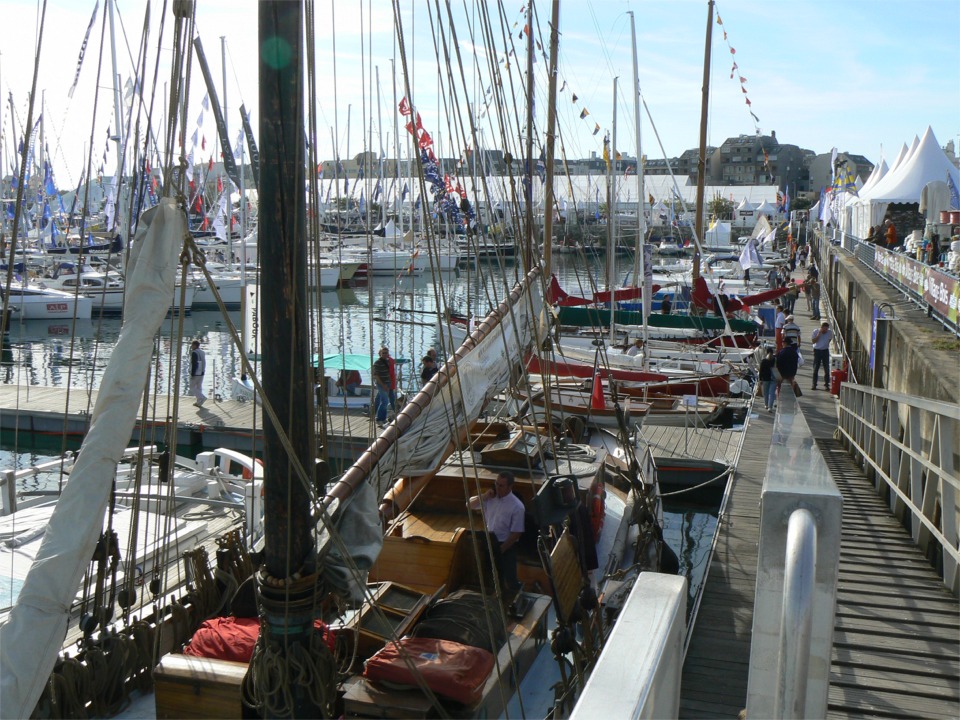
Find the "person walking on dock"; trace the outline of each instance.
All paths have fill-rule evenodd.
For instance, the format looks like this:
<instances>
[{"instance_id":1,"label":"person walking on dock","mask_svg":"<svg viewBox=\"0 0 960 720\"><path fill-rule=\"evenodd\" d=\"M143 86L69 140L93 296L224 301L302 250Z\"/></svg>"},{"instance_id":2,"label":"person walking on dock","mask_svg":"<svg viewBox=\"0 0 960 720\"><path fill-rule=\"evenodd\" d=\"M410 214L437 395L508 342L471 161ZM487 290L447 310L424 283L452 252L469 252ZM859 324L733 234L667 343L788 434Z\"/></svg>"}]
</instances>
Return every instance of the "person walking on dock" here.
<instances>
[{"instance_id":1,"label":"person walking on dock","mask_svg":"<svg viewBox=\"0 0 960 720\"><path fill-rule=\"evenodd\" d=\"M375 417L378 425L384 424L387 419L388 408L391 404L391 392L392 376L391 371L389 349L385 347L380 347L378 359L373 363L372 370L373 379L377 392L375 400L376 413Z\"/></svg>"},{"instance_id":2,"label":"person walking on dock","mask_svg":"<svg viewBox=\"0 0 960 720\"><path fill-rule=\"evenodd\" d=\"M813 378L812 389L816 391L818 383L817 380L820 367L823 366L824 386L824 390L829 390L830 385L829 380L829 365L830 361L829 352L830 344L833 338L833 331L831 330L828 322L824 321L818 329L813 332L812 337L814 358L813 363Z\"/></svg>"},{"instance_id":3,"label":"person walking on dock","mask_svg":"<svg viewBox=\"0 0 960 720\"><path fill-rule=\"evenodd\" d=\"M774 408L776 397L777 384L774 372L776 360L774 349L768 346L765 357L760 361L759 368L758 377L761 384L765 408L768 412L772 412Z\"/></svg>"},{"instance_id":4,"label":"person walking on dock","mask_svg":"<svg viewBox=\"0 0 960 720\"><path fill-rule=\"evenodd\" d=\"M205 353L200 347L199 340L194 340L191 345L190 364L190 394L194 396L196 400L194 404L197 407L202 407L206 399L202 388L205 371Z\"/></svg>"},{"instance_id":5,"label":"person walking on dock","mask_svg":"<svg viewBox=\"0 0 960 720\"><path fill-rule=\"evenodd\" d=\"M802 392L795 378L799 368L805 363L797 345L792 338L786 338L784 348L777 353L776 362L776 367L782 378L777 383L777 394L779 398L780 390L783 383L790 384L797 398L802 397Z\"/></svg>"},{"instance_id":6,"label":"person walking on dock","mask_svg":"<svg viewBox=\"0 0 960 720\"><path fill-rule=\"evenodd\" d=\"M779 353L783 348L783 329L786 319L786 314L782 305L777 303L776 307L775 324L774 322L775 331L775 335L776 351Z\"/></svg>"}]
</instances>

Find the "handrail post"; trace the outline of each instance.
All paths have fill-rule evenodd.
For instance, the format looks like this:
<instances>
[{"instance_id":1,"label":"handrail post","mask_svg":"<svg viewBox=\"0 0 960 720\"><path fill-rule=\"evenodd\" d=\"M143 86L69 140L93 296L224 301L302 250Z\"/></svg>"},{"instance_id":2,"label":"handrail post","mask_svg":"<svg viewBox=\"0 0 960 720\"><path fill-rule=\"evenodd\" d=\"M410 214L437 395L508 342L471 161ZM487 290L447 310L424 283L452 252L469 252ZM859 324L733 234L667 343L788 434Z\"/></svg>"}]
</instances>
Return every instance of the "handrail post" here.
<instances>
[{"instance_id":1,"label":"handrail post","mask_svg":"<svg viewBox=\"0 0 960 720\"><path fill-rule=\"evenodd\" d=\"M793 511L788 522L778 665L778 675L775 718L806 718L805 710L811 642L811 631L816 570L817 530L815 518L809 510L801 508Z\"/></svg>"},{"instance_id":2,"label":"handrail post","mask_svg":"<svg viewBox=\"0 0 960 720\"><path fill-rule=\"evenodd\" d=\"M811 432L791 393L781 397L761 498L760 536L747 695L747 716L754 718L824 718L827 709L842 526L842 497L816 444L811 442Z\"/></svg>"}]
</instances>

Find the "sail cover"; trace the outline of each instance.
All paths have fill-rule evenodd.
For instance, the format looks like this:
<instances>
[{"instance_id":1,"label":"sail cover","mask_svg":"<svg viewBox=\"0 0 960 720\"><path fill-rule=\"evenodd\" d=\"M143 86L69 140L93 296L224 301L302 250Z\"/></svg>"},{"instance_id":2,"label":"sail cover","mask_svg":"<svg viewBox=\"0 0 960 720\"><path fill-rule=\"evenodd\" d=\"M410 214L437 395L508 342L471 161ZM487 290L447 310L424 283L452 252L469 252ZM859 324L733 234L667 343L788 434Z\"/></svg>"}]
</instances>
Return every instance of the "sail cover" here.
<instances>
[{"instance_id":1,"label":"sail cover","mask_svg":"<svg viewBox=\"0 0 960 720\"><path fill-rule=\"evenodd\" d=\"M0 627L0 718L30 717L51 673L65 636L70 608L99 537L117 466L132 432L154 346L154 339L173 300L175 272L181 241L188 232L185 213L169 198L142 215L135 240L122 330L102 380L89 431L48 525L40 548L6 624Z\"/></svg>"},{"instance_id":2,"label":"sail cover","mask_svg":"<svg viewBox=\"0 0 960 720\"><path fill-rule=\"evenodd\" d=\"M329 495L343 500L364 479L376 489L378 498L382 496L398 477L423 475L436 469L444 458L457 428L463 428L478 418L489 399L507 386L514 370L520 368L527 348L543 340L547 326L539 280L540 270L534 270L511 292L510 297L489 314L433 379L403 408L394 422L363 454Z\"/></svg>"}]
</instances>

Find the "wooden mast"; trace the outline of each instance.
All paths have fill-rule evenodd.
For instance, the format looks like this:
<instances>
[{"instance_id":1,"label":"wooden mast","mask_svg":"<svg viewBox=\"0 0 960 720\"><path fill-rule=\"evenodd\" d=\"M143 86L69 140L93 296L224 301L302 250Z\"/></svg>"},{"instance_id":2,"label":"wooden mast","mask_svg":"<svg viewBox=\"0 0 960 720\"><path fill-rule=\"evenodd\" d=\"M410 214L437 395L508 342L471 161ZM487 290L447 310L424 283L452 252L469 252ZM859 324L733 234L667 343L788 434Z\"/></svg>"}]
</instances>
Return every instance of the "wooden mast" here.
<instances>
[{"instance_id":1,"label":"wooden mast","mask_svg":"<svg viewBox=\"0 0 960 720\"><path fill-rule=\"evenodd\" d=\"M705 45L702 90L702 96L698 161L697 189L694 230L695 240L700 241L703 222L704 194L706 167L706 142L710 68L712 37L712 23L714 0L709 0ZM694 281L700 277L700 260L699 243L694 250L692 277Z\"/></svg>"},{"instance_id":2,"label":"wooden mast","mask_svg":"<svg viewBox=\"0 0 960 720\"><path fill-rule=\"evenodd\" d=\"M523 189L524 187L525 227L526 240L523 246L523 267L524 273L530 272L533 266L533 255L532 251L534 234L533 197L533 131L534 97L533 67L534 63L532 28L532 2L528 2L527 7L526 29L527 35L527 107L526 130L525 165Z\"/></svg>"},{"instance_id":3,"label":"wooden mast","mask_svg":"<svg viewBox=\"0 0 960 720\"><path fill-rule=\"evenodd\" d=\"M545 189L544 248L544 277L549 282L552 272L553 208L554 202L554 160L557 82L557 56L558 46L559 0L553 0L552 7L550 45L550 56L548 88L548 113L546 134Z\"/></svg>"},{"instance_id":4,"label":"wooden mast","mask_svg":"<svg viewBox=\"0 0 960 720\"><path fill-rule=\"evenodd\" d=\"M321 717L329 712L313 700L317 692L303 683L315 680L292 680L302 675L289 666L294 659L316 651L313 623L317 578L311 509L316 451L311 380L309 374L308 309L306 287L306 237L302 3L261 0L258 7L260 131L259 259L262 267L260 304L264 352L262 366L264 395L274 410L276 424L268 418L264 425L264 561L257 575L258 604L263 622L261 636L245 680L245 697L262 716L291 717ZM280 672L292 681L281 698L262 693L265 680Z\"/></svg>"}]
</instances>

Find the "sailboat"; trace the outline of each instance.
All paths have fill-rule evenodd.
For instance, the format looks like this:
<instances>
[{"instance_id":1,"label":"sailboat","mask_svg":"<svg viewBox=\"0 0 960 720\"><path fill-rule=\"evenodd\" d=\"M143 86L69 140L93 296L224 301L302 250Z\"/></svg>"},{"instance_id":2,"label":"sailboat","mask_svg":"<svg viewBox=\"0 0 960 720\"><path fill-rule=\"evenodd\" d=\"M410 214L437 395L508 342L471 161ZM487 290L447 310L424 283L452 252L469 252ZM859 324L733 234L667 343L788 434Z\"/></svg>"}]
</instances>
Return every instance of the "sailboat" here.
<instances>
[{"instance_id":1,"label":"sailboat","mask_svg":"<svg viewBox=\"0 0 960 720\"><path fill-rule=\"evenodd\" d=\"M272 240L261 244L260 310L264 345L286 351L263 355L262 384L254 380L266 421L262 471L254 462L237 471L245 493L247 522L262 523L262 544L252 528L238 544L236 527L216 552L219 586L202 552L190 554L185 587L169 589L150 578L133 587L111 580L114 544L101 530L123 449L116 440L130 436L156 331L171 300L175 262L187 229L185 209L168 197L141 219L128 276L138 302L126 309L124 326L92 418L91 430L52 513L40 549L0 635L2 716L27 716L46 693L43 710L66 701L65 680L116 663L109 698L79 697L81 712L122 702L131 683L146 688L154 681L158 715L249 712L273 716L383 715L415 712L499 714L544 644L551 605L559 622L552 649L561 664L573 653L582 669L595 659L606 628L584 556L599 535L609 551L619 528L605 522L605 475L616 474L632 495L635 553L628 563L636 568L656 568L655 489L644 482L634 456L614 461L568 441L545 410L509 422L480 420L491 399L505 386L522 382L526 355L542 346L547 332L541 271L530 259L521 280L335 484L329 485L329 469L318 457L307 324L302 85L302 10L298 3L261 3L261 35L283 43L261 43L261 106L291 110L261 118L260 231ZM467 510L465 495L486 493L504 467L513 469L536 526L519 571L529 587L512 599L501 591L495 551L480 517ZM248 664L177 653L196 626L231 602L239 619L237 597L225 577L252 590L254 644ZM98 594L94 617L82 617L83 653L59 658L69 608L93 556ZM203 483L210 494L217 491L234 464L226 453ZM569 703L583 677L561 667L563 703ZM128 601L147 592L149 613L131 618ZM480 612L469 639L448 635ZM175 478L172 457L157 462L162 478ZM169 509L179 499L172 496L153 501ZM116 601L123 623L113 624ZM203 644L194 634L187 647Z\"/></svg>"}]
</instances>

